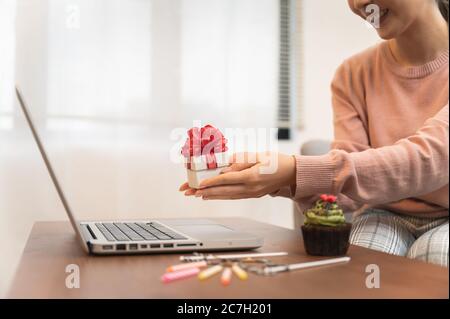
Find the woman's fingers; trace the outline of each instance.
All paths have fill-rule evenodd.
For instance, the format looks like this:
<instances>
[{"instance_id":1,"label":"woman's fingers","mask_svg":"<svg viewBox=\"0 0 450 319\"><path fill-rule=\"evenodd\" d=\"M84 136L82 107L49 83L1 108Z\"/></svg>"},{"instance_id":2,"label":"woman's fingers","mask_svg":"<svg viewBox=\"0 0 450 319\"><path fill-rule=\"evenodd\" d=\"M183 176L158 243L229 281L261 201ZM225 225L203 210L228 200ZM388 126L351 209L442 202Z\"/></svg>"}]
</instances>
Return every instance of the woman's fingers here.
<instances>
[{"instance_id":1,"label":"woman's fingers","mask_svg":"<svg viewBox=\"0 0 450 319\"><path fill-rule=\"evenodd\" d=\"M185 192L184 195L186 196L190 196L195 195L196 191L196 189L191 188L187 182L180 186L179 191L183 191Z\"/></svg>"},{"instance_id":2,"label":"woman's fingers","mask_svg":"<svg viewBox=\"0 0 450 319\"><path fill-rule=\"evenodd\" d=\"M252 197L248 195L249 196L242 194L238 194L240 195L220 196L214 196L204 197L201 199L206 200L234 200L247 199Z\"/></svg>"},{"instance_id":3,"label":"woman's fingers","mask_svg":"<svg viewBox=\"0 0 450 319\"><path fill-rule=\"evenodd\" d=\"M229 163L232 164L250 164L254 165L254 164L258 163L258 154L256 153L243 152L241 153L234 153L229 160Z\"/></svg>"},{"instance_id":4,"label":"woman's fingers","mask_svg":"<svg viewBox=\"0 0 450 319\"><path fill-rule=\"evenodd\" d=\"M189 189L190 189L189 185L186 181L186 183L182 184L179 189L179 191L185 191Z\"/></svg>"},{"instance_id":5,"label":"woman's fingers","mask_svg":"<svg viewBox=\"0 0 450 319\"><path fill-rule=\"evenodd\" d=\"M235 172L231 172L219 175L212 178L207 179L202 182L201 181L200 187L201 189L209 187L224 185L243 184L247 181L248 177L248 170L244 170L244 171Z\"/></svg>"},{"instance_id":6,"label":"woman's fingers","mask_svg":"<svg viewBox=\"0 0 450 319\"><path fill-rule=\"evenodd\" d=\"M231 166L227 167L221 171L222 174L231 172L236 171L241 171L251 167L255 165L256 164L250 163L233 163L235 164L231 164Z\"/></svg>"},{"instance_id":7,"label":"woman's fingers","mask_svg":"<svg viewBox=\"0 0 450 319\"><path fill-rule=\"evenodd\" d=\"M240 184L235 185L219 186L216 187L197 190L195 194L196 197L203 197L204 199L208 199L214 197L219 197L222 199L236 199L244 194L246 190L245 186L241 184Z\"/></svg>"},{"instance_id":8,"label":"woman's fingers","mask_svg":"<svg viewBox=\"0 0 450 319\"><path fill-rule=\"evenodd\" d=\"M244 170L253 166L257 163L256 158L257 160L257 157L255 153L234 153L230 158L229 160L230 166L222 170L221 173L228 173L234 171L240 171Z\"/></svg>"},{"instance_id":9,"label":"woman's fingers","mask_svg":"<svg viewBox=\"0 0 450 319\"><path fill-rule=\"evenodd\" d=\"M189 189L183 194L186 196L191 196L195 195L197 190L195 189Z\"/></svg>"}]
</instances>

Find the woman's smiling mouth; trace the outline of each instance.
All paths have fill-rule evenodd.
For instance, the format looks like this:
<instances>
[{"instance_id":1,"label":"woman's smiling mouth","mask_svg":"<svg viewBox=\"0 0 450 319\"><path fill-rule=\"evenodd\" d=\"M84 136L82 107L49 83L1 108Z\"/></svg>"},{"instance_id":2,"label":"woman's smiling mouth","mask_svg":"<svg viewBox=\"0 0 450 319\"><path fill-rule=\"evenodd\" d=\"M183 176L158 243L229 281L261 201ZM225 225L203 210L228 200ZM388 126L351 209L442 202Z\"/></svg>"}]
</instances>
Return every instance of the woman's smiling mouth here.
<instances>
[{"instance_id":1,"label":"woman's smiling mouth","mask_svg":"<svg viewBox=\"0 0 450 319\"><path fill-rule=\"evenodd\" d=\"M380 18L379 16L380 21L380 25L386 20L389 14L389 9L384 9L380 11Z\"/></svg>"},{"instance_id":2,"label":"woman's smiling mouth","mask_svg":"<svg viewBox=\"0 0 450 319\"><path fill-rule=\"evenodd\" d=\"M383 24L383 23L387 18L389 16L390 10L386 8L387 9L383 9L379 8L376 12L373 8L366 7L364 11L363 17L367 20L373 24L374 22L378 22L379 25Z\"/></svg>"}]
</instances>

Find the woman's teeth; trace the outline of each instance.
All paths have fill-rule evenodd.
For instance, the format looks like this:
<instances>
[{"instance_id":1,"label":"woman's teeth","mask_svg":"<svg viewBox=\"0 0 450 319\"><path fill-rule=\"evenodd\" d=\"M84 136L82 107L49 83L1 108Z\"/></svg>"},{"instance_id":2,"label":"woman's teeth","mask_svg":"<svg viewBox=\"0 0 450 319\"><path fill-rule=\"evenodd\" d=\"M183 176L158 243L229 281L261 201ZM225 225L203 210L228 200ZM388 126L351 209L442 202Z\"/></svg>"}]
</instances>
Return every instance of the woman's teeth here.
<instances>
[{"instance_id":1,"label":"woman's teeth","mask_svg":"<svg viewBox=\"0 0 450 319\"><path fill-rule=\"evenodd\" d=\"M379 14L379 18L381 18L385 16L389 13L389 9L380 9ZM373 10L369 16L368 11L366 8L365 13L366 18L372 16L373 12L374 14Z\"/></svg>"},{"instance_id":2,"label":"woman's teeth","mask_svg":"<svg viewBox=\"0 0 450 319\"><path fill-rule=\"evenodd\" d=\"M388 9L384 9L380 11L380 18L385 16L390 11Z\"/></svg>"}]
</instances>

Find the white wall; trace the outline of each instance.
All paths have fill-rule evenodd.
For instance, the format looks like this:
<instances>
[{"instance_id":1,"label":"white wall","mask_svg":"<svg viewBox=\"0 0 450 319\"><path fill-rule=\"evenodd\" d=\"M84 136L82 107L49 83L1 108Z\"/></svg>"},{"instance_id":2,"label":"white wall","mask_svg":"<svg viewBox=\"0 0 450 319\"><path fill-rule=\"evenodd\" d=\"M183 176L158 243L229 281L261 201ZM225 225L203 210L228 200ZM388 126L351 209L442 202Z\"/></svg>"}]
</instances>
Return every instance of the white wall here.
<instances>
[{"instance_id":1,"label":"white wall","mask_svg":"<svg viewBox=\"0 0 450 319\"><path fill-rule=\"evenodd\" d=\"M181 165L168 164L167 151L172 143L169 138L170 129L152 130L148 126L111 123L90 124L76 121L55 122L49 127L54 129L43 133L53 160L70 200L80 217L100 218L105 217L206 216L243 216L288 227L292 225L292 205L289 200L268 198L256 200L205 203L191 198L187 199L177 192L177 187L184 178L184 171ZM16 110L14 127L2 130L0 125L0 252L0 296L4 296L6 292L33 222L37 220L62 220L67 219L21 114L6 97L0 106L0 123L7 117L1 114L2 110ZM304 78L304 101L305 129L297 134L295 142L281 143L280 150L286 152L296 152L300 142L313 138L331 138L332 134L329 84L336 68L344 58L372 44L376 39L372 31L367 29L364 24L351 14L345 0L304 0L302 15L304 31L304 67L300 70ZM46 74L46 58L24 48L24 43L18 43L17 58L24 62L20 65L18 77L27 92L29 101L38 101L32 107L44 110L45 99L40 95L47 90L45 83L30 78L25 81L23 72ZM0 48L8 48L0 51L0 69L6 69L14 60L6 55L14 55L14 44L9 34L13 28L12 10L6 10L14 0L0 0ZM32 28L33 23L45 25L47 12L35 11L34 20L23 26L21 32L29 33L28 45L45 46L47 41ZM0 85L2 92L12 86L15 79L2 77ZM256 103L268 105L257 96L251 98ZM73 129L64 135L60 126ZM97 132L94 136L89 134L92 127ZM239 43L246 46L246 42L240 38ZM262 47L270 42L260 41ZM257 85L266 85L263 80ZM170 75L163 81L170 81ZM258 19L252 23L262 22ZM262 14L259 19L265 19Z\"/></svg>"},{"instance_id":2,"label":"white wall","mask_svg":"<svg viewBox=\"0 0 450 319\"><path fill-rule=\"evenodd\" d=\"M303 67L300 71L303 85L302 99L304 120L303 118L304 130L298 133L299 142L318 138L329 139L333 138L331 99L330 83L338 66L342 63L344 59L378 42L379 38L374 30L366 26L365 22L351 12L346 0L303 0L301 22L303 26Z\"/></svg>"},{"instance_id":3,"label":"white wall","mask_svg":"<svg viewBox=\"0 0 450 319\"><path fill-rule=\"evenodd\" d=\"M177 189L187 178L183 164L171 162L170 153L175 141L171 140L171 130L182 125L187 129L195 118L225 127L252 126L260 119L263 127L275 122L278 20L276 0L134 0L126 2L119 0L80 0L18 1L16 22L14 18L15 0L0 0L0 44L0 69L12 72L2 72L2 96L0 108L0 194L0 297L5 294L33 223L39 220L67 220L66 216L14 97L12 89L15 82L20 85L72 208L80 219L129 218L243 216L288 227L292 224L292 206L289 200L267 198L260 200L210 202L184 197ZM75 22L67 28L67 16L72 13L69 3L78 3L80 11L79 28ZM247 111L237 116L233 116L246 103ZM14 34L15 21L17 25L15 43ZM261 112L252 114L252 107Z\"/></svg>"}]
</instances>

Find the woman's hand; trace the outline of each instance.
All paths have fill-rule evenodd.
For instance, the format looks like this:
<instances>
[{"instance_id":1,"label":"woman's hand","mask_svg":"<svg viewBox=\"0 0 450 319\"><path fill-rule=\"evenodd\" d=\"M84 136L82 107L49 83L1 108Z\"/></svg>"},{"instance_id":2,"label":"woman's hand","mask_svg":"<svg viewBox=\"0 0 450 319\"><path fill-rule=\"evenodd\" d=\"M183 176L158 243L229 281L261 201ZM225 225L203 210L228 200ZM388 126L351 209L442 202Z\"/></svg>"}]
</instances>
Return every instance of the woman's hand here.
<instances>
[{"instance_id":1,"label":"woman's hand","mask_svg":"<svg viewBox=\"0 0 450 319\"><path fill-rule=\"evenodd\" d=\"M185 196L192 196L201 197L206 200L215 199L233 199L258 198L277 191L282 187L295 185L296 181L296 165L294 156L287 155L276 153L267 152L265 153L242 153L234 154L230 160L230 166L224 169L220 175L206 180L202 182L199 189L191 189L186 182L180 187L180 191L185 191Z\"/></svg>"}]
</instances>

